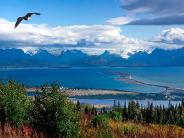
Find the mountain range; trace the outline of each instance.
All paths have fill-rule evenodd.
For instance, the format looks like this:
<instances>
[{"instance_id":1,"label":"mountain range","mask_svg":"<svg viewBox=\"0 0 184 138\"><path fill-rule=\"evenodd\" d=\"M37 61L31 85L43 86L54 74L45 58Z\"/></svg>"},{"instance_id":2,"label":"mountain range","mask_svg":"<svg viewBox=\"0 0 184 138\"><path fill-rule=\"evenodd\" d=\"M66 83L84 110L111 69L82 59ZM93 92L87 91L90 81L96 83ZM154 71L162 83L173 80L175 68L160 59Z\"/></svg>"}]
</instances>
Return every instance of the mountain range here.
<instances>
[{"instance_id":1,"label":"mountain range","mask_svg":"<svg viewBox=\"0 0 184 138\"><path fill-rule=\"evenodd\" d=\"M45 50L39 50L36 54L32 55L25 52L19 49L0 49L0 67L71 67L76 66L74 67L78 67L105 66L114 66L125 67L129 66L131 67L152 66L172 66L176 67L177 66L184 67L184 48L179 49L171 50L156 49L150 53L145 52L145 51L136 53L131 55L128 59L124 58L117 54L112 54L107 51L100 55L89 55L78 50L70 50L64 51L59 55L55 55L51 54Z\"/></svg>"}]
</instances>

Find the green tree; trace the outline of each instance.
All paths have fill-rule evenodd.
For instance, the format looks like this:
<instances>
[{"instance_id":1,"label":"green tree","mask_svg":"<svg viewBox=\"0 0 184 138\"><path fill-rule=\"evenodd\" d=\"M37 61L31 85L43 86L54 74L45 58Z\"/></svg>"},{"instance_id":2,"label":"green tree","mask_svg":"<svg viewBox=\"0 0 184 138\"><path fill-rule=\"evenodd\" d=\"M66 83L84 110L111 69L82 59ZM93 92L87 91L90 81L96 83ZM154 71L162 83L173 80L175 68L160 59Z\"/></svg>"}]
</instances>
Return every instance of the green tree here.
<instances>
[{"instance_id":1,"label":"green tree","mask_svg":"<svg viewBox=\"0 0 184 138\"><path fill-rule=\"evenodd\" d=\"M26 90L22 85L17 83L13 81L7 81L9 82L5 84L1 84L0 89L0 102L1 108L0 106L1 114L1 122L2 120L17 127L19 127L24 123L27 121L28 117L29 107L31 106L31 102L29 98L26 95Z\"/></svg>"},{"instance_id":2,"label":"green tree","mask_svg":"<svg viewBox=\"0 0 184 138\"><path fill-rule=\"evenodd\" d=\"M42 87L42 93L36 96L35 98L34 105L32 113L32 124L35 129L36 127L36 130L44 132L48 137L70 137L68 138L77 137L79 134L79 118L78 113L74 104L69 101L66 96L63 95L60 90L58 84L53 84L51 87L45 86Z\"/></svg>"},{"instance_id":3,"label":"green tree","mask_svg":"<svg viewBox=\"0 0 184 138\"><path fill-rule=\"evenodd\" d=\"M122 114L119 112L115 111L111 111L109 114L110 118L116 121L121 121L122 119Z\"/></svg>"},{"instance_id":4,"label":"green tree","mask_svg":"<svg viewBox=\"0 0 184 138\"><path fill-rule=\"evenodd\" d=\"M17 128L17 131L20 136L20 127L22 127L24 123L28 123L29 121L28 115L30 110L29 110L31 106L31 100L27 97L26 92L26 90L23 85L17 83L13 81L9 81L6 83L0 83L0 119L2 128L3 136L4 134L4 129L5 123Z\"/></svg>"},{"instance_id":5,"label":"green tree","mask_svg":"<svg viewBox=\"0 0 184 138\"><path fill-rule=\"evenodd\" d=\"M94 127L107 128L108 126L109 119L107 115L99 115L95 116L92 120L92 123Z\"/></svg>"},{"instance_id":6,"label":"green tree","mask_svg":"<svg viewBox=\"0 0 184 138\"><path fill-rule=\"evenodd\" d=\"M134 101L130 101L128 104L128 111L129 119L135 119L137 111L136 103Z\"/></svg>"}]
</instances>

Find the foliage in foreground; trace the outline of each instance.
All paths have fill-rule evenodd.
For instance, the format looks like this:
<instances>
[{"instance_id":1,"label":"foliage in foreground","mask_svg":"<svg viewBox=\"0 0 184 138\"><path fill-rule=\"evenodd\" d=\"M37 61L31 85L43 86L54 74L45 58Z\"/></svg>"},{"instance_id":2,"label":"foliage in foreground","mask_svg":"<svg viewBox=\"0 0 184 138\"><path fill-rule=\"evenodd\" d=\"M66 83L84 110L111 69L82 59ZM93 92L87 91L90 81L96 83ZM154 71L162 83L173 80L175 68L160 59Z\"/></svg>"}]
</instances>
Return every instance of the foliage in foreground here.
<instances>
[{"instance_id":1,"label":"foliage in foreground","mask_svg":"<svg viewBox=\"0 0 184 138\"><path fill-rule=\"evenodd\" d=\"M104 127L100 125L94 126L93 125L93 118L95 117L85 114L84 114L81 121L81 137L84 138L184 138L184 129L180 127L172 125L159 125L149 124L131 121L116 121L110 118L108 120L107 127Z\"/></svg>"},{"instance_id":2,"label":"foliage in foreground","mask_svg":"<svg viewBox=\"0 0 184 138\"><path fill-rule=\"evenodd\" d=\"M29 98L27 98L25 89L23 86L12 81L7 82L9 83L0 83L0 119L2 127L5 123L10 123L8 124L13 125L16 127L19 127L28 121L29 121L28 118L29 109L31 106L31 102Z\"/></svg>"},{"instance_id":3,"label":"foliage in foreground","mask_svg":"<svg viewBox=\"0 0 184 138\"><path fill-rule=\"evenodd\" d=\"M75 106L70 102L68 101L66 96L63 96L59 90L59 85L55 84L53 84L50 89L46 86L42 86L42 94L36 96L34 101L33 106L31 117L31 123L34 129L35 128L37 131L44 132L47 136L52 137L63 137L61 136L68 137L72 137L76 136L77 137L79 133L79 118L77 114Z\"/></svg>"},{"instance_id":4,"label":"foliage in foreground","mask_svg":"<svg viewBox=\"0 0 184 138\"><path fill-rule=\"evenodd\" d=\"M69 101L66 96L62 95L58 84L54 84L50 86L42 86L42 92L33 98L28 97L26 91L25 87L19 84L12 81L5 83L0 83L0 120L2 131L2 137L6 137L5 129L9 128L13 128L17 131L19 136L24 135L24 129L28 129L26 131L31 131L29 135L36 135L33 133L42 133L45 137L52 138L65 137L69 138L74 137L78 137L79 133L79 117L75 105L70 102ZM18 133L22 131L22 134Z\"/></svg>"},{"instance_id":5,"label":"foliage in foreground","mask_svg":"<svg viewBox=\"0 0 184 138\"><path fill-rule=\"evenodd\" d=\"M5 83L0 83L0 120L1 126L0 133L0 137L7 138L16 138L20 137L29 138L29 137L36 138L75 138L79 137L84 138L119 138L117 137L126 138L164 138L184 138L184 117L184 100L180 105L174 106L170 104L167 108L163 106L157 106L155 107L150 103L147 108L142 107L137 103L132 101L127 105L122 106L115 103L113 108L110 111L104 108L100 109L96 109L95 107L85 106L81 106L78 101L76 105L70 102L65 95L61 92L58 84L54 84L50 86L42 86L42 91L33 98L27 97L25 87L12 81Z\"/></svg>"}]
</instances>

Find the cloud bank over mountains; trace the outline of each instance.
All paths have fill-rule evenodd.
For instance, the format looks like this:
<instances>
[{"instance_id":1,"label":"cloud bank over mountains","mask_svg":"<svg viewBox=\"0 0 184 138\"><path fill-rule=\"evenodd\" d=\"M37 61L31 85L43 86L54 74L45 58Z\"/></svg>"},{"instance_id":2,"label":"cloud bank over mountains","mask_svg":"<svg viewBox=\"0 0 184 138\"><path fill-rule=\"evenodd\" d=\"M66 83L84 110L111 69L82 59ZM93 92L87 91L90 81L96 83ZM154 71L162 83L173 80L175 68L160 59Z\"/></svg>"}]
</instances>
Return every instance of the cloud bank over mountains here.
<instances>
[{"instance_id":1,"label":"cloud bank over mountains","mask_svg":"<svg viewBox=\"0 0 184 138\"><path fill-rule=\"evenodd\" d=\"M86 53L93 55L97 55L101 54L105 51L110 51L108 52L118 54L124 57L128 57L129 55L139 51L144 51L151 52L154 48L169 49L175 49L183 47L184 37L184 29L180 28L172 28L164 31L159 35L154 37L149 40L143 40L134 38L130 38L124 35L123 36L123 31L120 26L110 25L83 25L63 26L51 27L45 24L22 24L16 29L14 29L14 23L9 21L5 19L0 19L0 49L14 48L18 48L24 50L25 52L29 52L33 53L40 49L44 49L50 51L48 52L56 54L66 50L80 50ZM116 22L116 20L112 20L108 22ZM131 9L130 7L126 9ZM121 18L118 20L123 20ZM135 1L137 0L130 0ZM128 3L125 4L128 5Z\"/></svg>"},{"instance_id":2,"label":"cloud bank over mountains","mask_svg":"<svg viewBox=\"0 0 184 138\"><path fill-rule=\"evenodd\" d=\"M184 43L184 29L180 28L169 28L171 29L164 30L156 39L157 41L169 44L174 44L183 45Z\"/></svg>"}]
</instances>

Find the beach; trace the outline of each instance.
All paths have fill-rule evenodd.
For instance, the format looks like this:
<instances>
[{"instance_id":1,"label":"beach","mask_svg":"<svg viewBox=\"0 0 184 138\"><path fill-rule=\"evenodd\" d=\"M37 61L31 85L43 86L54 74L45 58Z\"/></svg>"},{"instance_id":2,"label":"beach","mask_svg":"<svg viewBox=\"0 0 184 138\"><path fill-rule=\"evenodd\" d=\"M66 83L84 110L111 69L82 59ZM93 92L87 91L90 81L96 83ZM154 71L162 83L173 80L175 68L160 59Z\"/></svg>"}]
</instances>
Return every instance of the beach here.
<instances>
[{"instance_id":1,"label":"beach","mask_svg":"<svg viewBox=\"0 0 184 138\"><path fill-rule=\"evenodd\" d=\"M65 88L61 88L60 91L64 94L68 96L88 96L103 95L135 95L139 93L136 92L125 91L115 90L111 90L95 89L73 89ZM27 88L26 91L28 92L33 92L31 93L39 92L37 93L41 92L41 88L37 88L33 87L31 88Z\"/></svg>"},{"instance_id":2,"label":"beach","mask_svg":"<svg viewBox=\"0 0 184 138\"><path fill-rule=\"evenodd\" d=\"M68 90L64 90L64 94L65 93L70 96L87 96L102 95L135 95L138 93L136 92L124 91L114 90L110 90L94 89L66 89Z\"/></svg>"}]
</instances>

